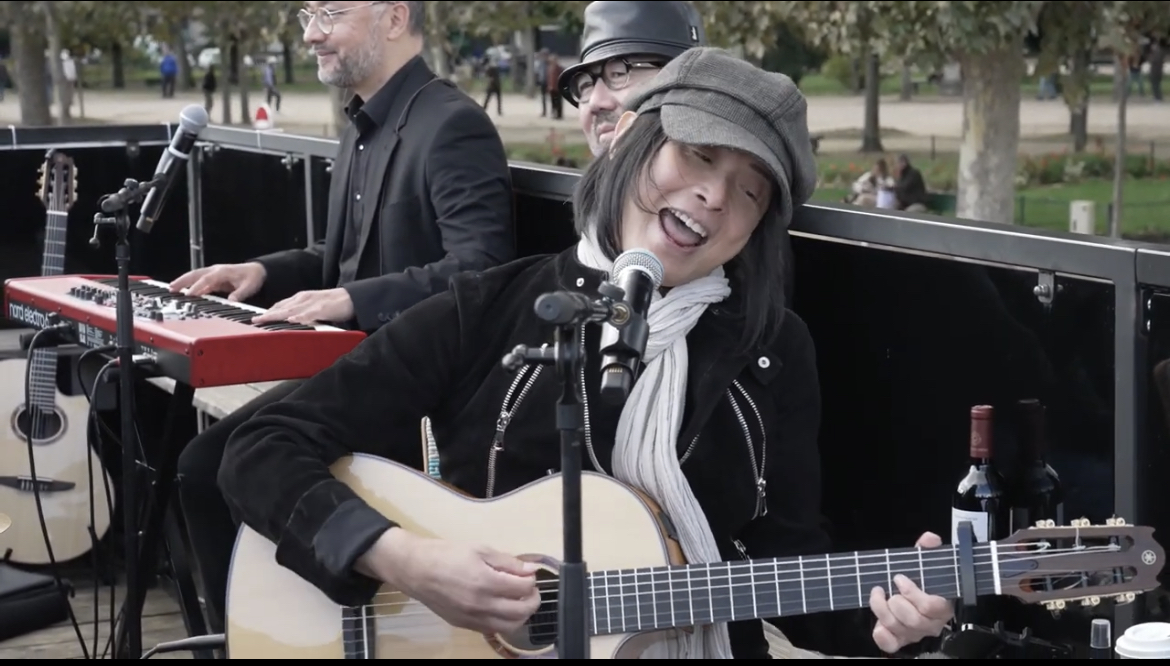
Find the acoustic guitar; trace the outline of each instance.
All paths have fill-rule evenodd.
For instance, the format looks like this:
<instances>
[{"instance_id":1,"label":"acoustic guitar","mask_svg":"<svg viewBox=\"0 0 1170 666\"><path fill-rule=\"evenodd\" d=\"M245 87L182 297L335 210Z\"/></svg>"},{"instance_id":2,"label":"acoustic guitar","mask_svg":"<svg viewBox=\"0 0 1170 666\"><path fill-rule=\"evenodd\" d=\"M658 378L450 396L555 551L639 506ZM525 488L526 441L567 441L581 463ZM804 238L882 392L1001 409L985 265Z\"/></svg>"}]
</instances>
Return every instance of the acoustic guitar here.
<instances>
[{"instance_id":1,"label":"acoustic guitar","mask_svg":"<svg viewBox=\"0 0 1170 666\"><path fill-rule=\"evenodd\" d=\"M0 535L0 558L7 554L11 562L29 565L50 564L34 489L38 491L55 561L65 561L80 557L91 549L91 483L93 502L92 528L96 538L101 539L109 529L111 509L105 489L109 480L101 461L88 444L89 403L84 396L64 396L57 387L57 351L53 348L34 349L30 357L0 361L0 413L6 418L0 429L0 509L13 517L14 528ZM41 169L38 194L47 212L41 275L63 275L68 212L76 200L76 168L71 157L51 149ZM35 470L30 469L29 437L31 436Z\"/></svg>"},{"instance_id":2,"label":"acoustic guitar","mask_svg":"<svg viewBox=\"0 0 1170 666\"><path fill-rule=\"evenodd\" d=\"M1020 530L1004 541L974 544L969 559L951 545L932 549L909 548L687 565L659 508L640 493L606 476L587 472L582 477L584 558L590 572L588 614L591 658L637 658L654 632L720 622L788 616L867 607L873 586L893 589L894 575L906 574L928 593L958 600L964 587L982 596L1005 595L1057 609L1074 600L1090 606L1110 597L1125 603L1157 586L1164 555L1150 528L1126 525L1120 518L1096 527L1079 520L1069 527L1041 526ZM452 627L423 605L385 586L366 607L339 607L311 585L276 562L273 543L246 526L239 531L230 573L227 604L227 651L231 659L428 659L555 658L557 615L557 558L562 549L561 476L551 475L491 500L472 499L410 467L360 454L334 463L331 473L388 518L421 535L487 545L543 566L537 576L544 603L524 627L513 634L488 636Z\"/></svg>"}]
</instances>

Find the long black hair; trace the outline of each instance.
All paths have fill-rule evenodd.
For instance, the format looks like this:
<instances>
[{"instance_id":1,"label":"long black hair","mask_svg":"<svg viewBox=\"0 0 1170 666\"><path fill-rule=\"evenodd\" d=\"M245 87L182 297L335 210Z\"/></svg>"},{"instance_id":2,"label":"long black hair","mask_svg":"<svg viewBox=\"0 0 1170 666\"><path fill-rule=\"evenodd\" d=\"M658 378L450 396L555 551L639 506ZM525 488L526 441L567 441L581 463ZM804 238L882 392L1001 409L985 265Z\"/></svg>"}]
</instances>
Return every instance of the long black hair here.
<instances>
[{"instance_id":1,"label":"long black hair","mask_svg":"<svg viewBox=\"0 0 1170 666\"><path fill-rule=\"evenodd\" d=\"M585 171L574 193L573 204L576 229L579 235L594 232L601 251L612 262L622 250L620 235L624 206L630 196L637 196L639 182L650 177L650 164L668 140L657 110L638 115L612 152L596 158ZM773 183L771 204L741 252L727 264L726 269L733 294L722 307L731 309L744 319L740 351L748 351L772 342L782 323L785 311L785 273L783 249L787 232L781 218L778 196L782 190ZM638 202L648 211L649 205Z\"/></svg>"}]
</instances>

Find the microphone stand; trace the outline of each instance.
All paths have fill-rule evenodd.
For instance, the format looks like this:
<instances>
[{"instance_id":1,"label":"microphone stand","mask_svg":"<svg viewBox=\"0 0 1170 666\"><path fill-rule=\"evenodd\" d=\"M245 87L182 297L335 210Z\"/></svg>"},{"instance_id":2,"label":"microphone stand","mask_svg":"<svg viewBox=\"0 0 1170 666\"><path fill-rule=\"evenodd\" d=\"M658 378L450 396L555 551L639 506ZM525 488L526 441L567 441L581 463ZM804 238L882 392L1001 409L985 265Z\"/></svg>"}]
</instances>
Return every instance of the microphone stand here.
<instances>
[{"instance_id":1,"label":"microphone stand","mask_svg":"<svg viewBox=\"0 0 1170 666\"><path fill-rule=\"evenodd\" d=\"M99 204L102 211L94 215L94 230L90 245L98 248L100 227L112 225L117 235L115 255L117 267L116 314L116 352L119 388L122 454L122 497L127 590L120 633L124 633L124 642L119 640L113 653L121 652L121 658L139 659L142 655L141 634L140 602L143 593L140 589L137 508L139 504L136 479L138 466L136 432L134 425L133 392L134 383L133 338L133 309L129 284L131 254L129 236L132 226L128 209L133 205L139 204L161 179L157 177L144 183L129 178L117 193L104 196Z\"/></svg>"},{"instance_id":2,"label":"microphone stand","mask_svg":"<svg viewBox=\"0 0 1170 666\"><path fill-rule=\"evenodd\" d=\"M578 380L586 355L583 348L582 334L585 324L628 320L626 305L607 296L595 301L576 292L563 291L544 294L536 300L535 311L542 320L556 325L553 349L518 346L503 359L502 365L513 373L529 363L555 366L562 388L556 409L556 425L560 435L563 500L563 554L559 571L557 651L559 659L589 659L589 629L586 608L590 600L587 583L587 566L583 559L582 526L582 461L581 444L583 425L583 411L578 389Z\"/></svg>"}]
</instances>

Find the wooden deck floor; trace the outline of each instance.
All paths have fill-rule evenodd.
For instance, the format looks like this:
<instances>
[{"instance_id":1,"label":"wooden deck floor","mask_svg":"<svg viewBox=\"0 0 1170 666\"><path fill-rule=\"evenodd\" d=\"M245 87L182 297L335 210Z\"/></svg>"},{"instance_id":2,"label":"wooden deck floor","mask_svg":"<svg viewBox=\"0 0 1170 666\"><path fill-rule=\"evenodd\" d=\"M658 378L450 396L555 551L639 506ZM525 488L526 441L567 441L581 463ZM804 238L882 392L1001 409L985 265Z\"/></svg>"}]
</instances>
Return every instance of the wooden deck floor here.
<instances>
[{"instance_id":1,"label":"wooden deck floor","mask_svg":"<svg viewBox=\"0 0 1170 666\"><path fill-rule=\"evenodd\" d=\"M83 653L77 634L70 621L66 620L58 625L5 641L0 641L0 662L18 659L82 659ZM94 611L96 605L98 613L97 658L111 658L107 648L110 630L110 586L102 587L95 598L92 581L77 580L75 584L76 592L71 604L91 658L94 652ZM169 584L164 582L148 591L142 617L142 646L147 650L162 642L185 638L187 634L178 605L163 586ZM114 591L114 611L117 615L125 595L125 585L117 585ZM156 655L151 659L192 659L190 651Z\"/></svg>"}]
</instances>

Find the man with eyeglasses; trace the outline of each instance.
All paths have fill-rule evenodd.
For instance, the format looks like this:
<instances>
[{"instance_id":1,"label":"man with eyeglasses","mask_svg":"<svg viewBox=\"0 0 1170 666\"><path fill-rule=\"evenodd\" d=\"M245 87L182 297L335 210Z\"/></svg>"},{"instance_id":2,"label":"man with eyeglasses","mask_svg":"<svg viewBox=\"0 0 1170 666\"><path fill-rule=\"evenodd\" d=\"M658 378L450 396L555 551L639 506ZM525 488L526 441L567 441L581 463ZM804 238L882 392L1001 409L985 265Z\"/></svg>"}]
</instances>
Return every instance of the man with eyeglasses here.
<instances>
[{"instance_id":1,"label":"man with eyeglasses","mask_svg":"<svg viewBox=\"0 0 1170 666\"><path fill-rule=\"evenodd\" d=\"M580 62L564 70L559 77L558 85L562 98L579 109L579 121L593 155L600 156L609 145L624 102L638 85L650 81L664 65L690 48L707 45L701 18L689 3L678 1L595 1L585 8Z\"/></svg>"},{"instance_id":2,"label":"man with eyeglasses","mask_svg":"<svg viewBox=\"0 0 1170 666\"><path fill-rule=\"evenodd\" d=\"M497 129L481 106L449 82L436 76L423 61L425 10L424 2L307 2L299 14L305 41L316 53L320 81L355 93L345 110L351 122L341 136L330 187L325 240L307 249L277 252L243 264L219 265L192 271L173 281L170 289L196 295L218 292L240 301L254 297L275 305L252 322L334 323L370 333L430 295L446 290L450 277L459 272L488 269L515 257L513 198L505 149ZM288 396L299 382L284 382L200 433L182 452L179 462L180 495L213 631L222 633L228 572L237 528L216 484L226 442L233 430L264 406Z\"/></svg>"}]
</instances>

